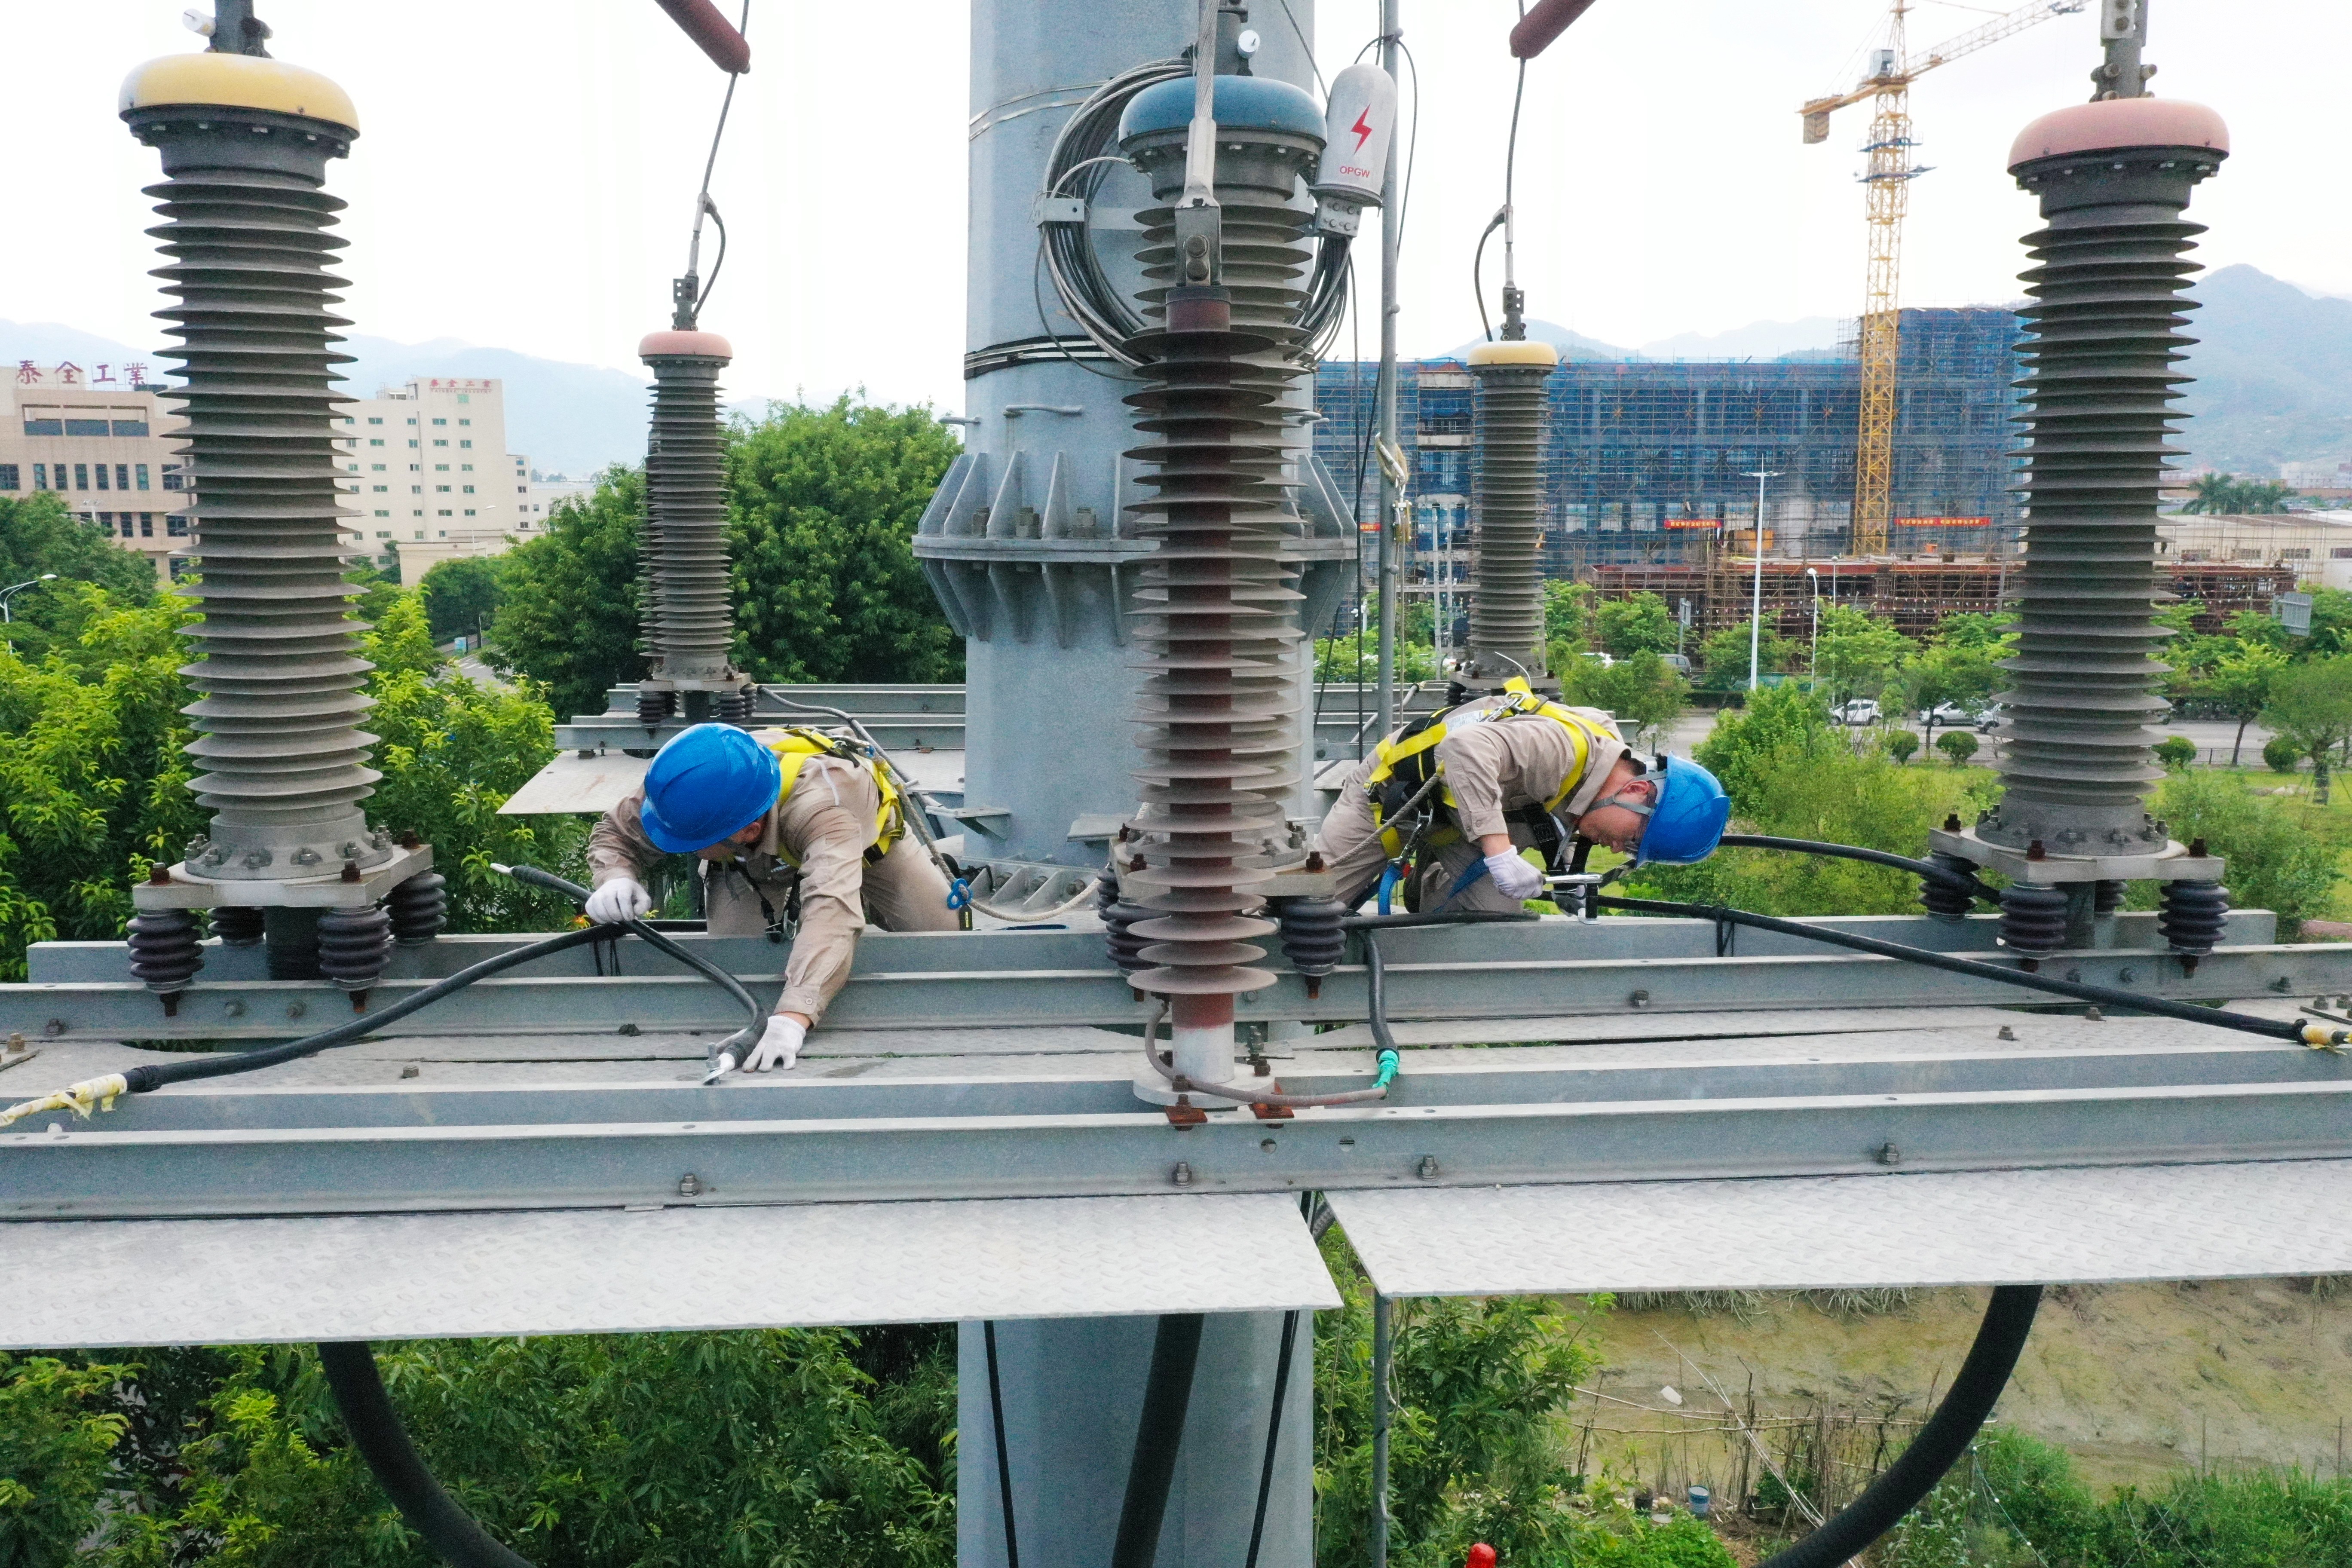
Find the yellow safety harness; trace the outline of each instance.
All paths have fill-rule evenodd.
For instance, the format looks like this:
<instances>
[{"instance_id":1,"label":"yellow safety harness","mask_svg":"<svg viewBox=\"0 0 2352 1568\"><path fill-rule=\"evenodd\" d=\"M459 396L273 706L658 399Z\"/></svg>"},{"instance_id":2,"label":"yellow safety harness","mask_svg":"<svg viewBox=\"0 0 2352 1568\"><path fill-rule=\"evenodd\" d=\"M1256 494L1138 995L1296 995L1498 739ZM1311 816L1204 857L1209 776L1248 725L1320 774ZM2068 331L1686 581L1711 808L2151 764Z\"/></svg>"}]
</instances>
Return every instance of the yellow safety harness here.
<instances>
[{"instance_id":1,"label":"yellow safety harness","mask_svg":"<svg viewBox=\"0 0 2352 1568\"><path fill-rule=\"evenodd\" d=\"M1514 677L1505 684L1504 701L1466 712L1467 704L1426 716L1379 742L1363 785L1384 850L1392 860L1402 852L1405 842L1403 823L1390 824L1385 818L1402 809L1435 779L1437 802L1449 814L1459 803L1444 779L1444 764L1435 752L1455 725L1536 716L1558 721L1569 733L1573 761L1558 791L1542 805L1546 816L1558 810L1582 782L1599 731L1568 708L1537 696L1523 679ZM1440 826L1424 841L1428 847L1442 847L1462 837L1457 825Z\"/></svg>"},{"instance_id":2,"label":"yellow safety harness","mask_svg":"<svg viewBox=\"0 0 2352 1568\"><path fill-rule=\"evenodd\" d=\"M781 779L776 805L779 811L789 799L803 768L814 758L827 757L848 762L863 769L874 782L880 801L872 840L864 855L868 864L882 860L907 830L903 799L886 768L866 754L856 742L801 726L761 731L757 737L778 757L781 767ZM778 838L779 857L796 868L801 864Z\"/></svg>"}]
</instances>

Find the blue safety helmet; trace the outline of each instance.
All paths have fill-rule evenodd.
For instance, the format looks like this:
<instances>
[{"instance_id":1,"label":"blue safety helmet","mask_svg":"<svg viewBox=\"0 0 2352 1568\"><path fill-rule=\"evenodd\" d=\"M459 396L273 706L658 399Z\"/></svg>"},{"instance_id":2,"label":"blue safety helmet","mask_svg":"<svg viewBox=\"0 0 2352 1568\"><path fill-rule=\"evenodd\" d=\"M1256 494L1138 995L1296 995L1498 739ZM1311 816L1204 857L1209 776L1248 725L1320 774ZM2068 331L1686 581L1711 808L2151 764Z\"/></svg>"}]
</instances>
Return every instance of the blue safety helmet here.
<instances>
[{"instance_id":1,"label":"blue safety helmet","mask_svg":"<svg viewBox=\"0 0 2352 1568\"><path fill-rule=\"evenodd\" d=\"M690 853L717 845L750 826L776 804L782 778L777 755L743 731L729 725L704 722L683 731L661 748L646 773L640 822L646 837L666 853Z\"/></svg>"},{"instance_id":2,"label":"blue safety helmet","mask_svg":"<svg viewBox=\"0 0 2352 1568\"><path fill-rule=\"evenodd\" d=\"M1635 864L1691 864L1705 859L1716 850L1727 824L1731 803L1717 777L1706 768L1688 759L1668 757L1660 759L1658 798L1647 807L1628 806L1647 816L1647 824L1635 852Z\"/></svg>"}]
</instances>

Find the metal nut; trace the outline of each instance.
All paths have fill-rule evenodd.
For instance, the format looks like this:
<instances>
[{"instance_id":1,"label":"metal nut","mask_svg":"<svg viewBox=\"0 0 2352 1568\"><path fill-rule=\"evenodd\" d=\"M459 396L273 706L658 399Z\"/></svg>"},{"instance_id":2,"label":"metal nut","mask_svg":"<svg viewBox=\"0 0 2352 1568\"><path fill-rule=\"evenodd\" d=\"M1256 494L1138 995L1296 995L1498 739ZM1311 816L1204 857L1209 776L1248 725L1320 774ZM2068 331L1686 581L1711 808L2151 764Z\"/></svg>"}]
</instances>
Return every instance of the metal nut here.
<instances>
[{"instance_id":1,"label":"metal nut","mask_svg":"<svg viewBox=\"0 0 2352 1568\"><path fill-rule=\"evenodd\" d=\"M693 1197L703 1192L703 1186L697 1176L690 1173L681 1176L677 1185L677 1194L682 1197Z\"/></svg>"},{"instance_id":2,"label":"metal nut","mask_svg":"<svg viewBox=\"0 0 2352 1568\"><path fill-rule=\"evenodd\" d=\"M1171 1180L1174 1184L1181 1186L1191 1184L1193 1179L1193 1173L1188 1163L1179 1162L1174 1166L1171 1173Z\"/></svg>"},{"instance_id":3,"label":"metal nut","mask_svg":"<svg viewBox=\"0 0 2352 1568\"><path fill-rule=\"evenodd\" d=\"M289 1004L285 1015L289 1020L302 1017L307 1013L307 1005L304 1002L297 1000Z\"/></svg>"},{"instance_id":4,"label":"metal nut","mask_svg":"<svg viewBox=\"0 0 2352 1568\"><path fill-rule=\"evenodd\" d=\"M64 1020L57 1018L49 1018L43 1026L44 1036L53 1037L61 1036L66 1032L68 1026Z\"/></svg>"},{"instance_id":5,"label":"metal nut","mask_svg":"<svg viewBox=\"0 0 2352 1568\"><path fill-rule=\"evenodd\" d=\"M247 1010L246 1004L241 1000L232 998L225 1002L223 1010L226 1016L241 1017Z\"/></svg>"},{"instance_id":6,"label":"metal nut","mask_svg":"<svg viewBox=\"0 0 2352 1568\"><path fill-rule=\"evenodd\" d=\"M1887 1166L1900 1165L1902 1159L1901 1152L1894 1142L1890 1142L1881 1146L1875 1152L1874 1157L1880 1164Z\"/></svg>"},{"instance_id":7,"label":"metal nut","mask_svg":"<svg viewBox=\"0 0 2352 1568\"><path fill-rule=\"evenodd\" d=\"M1435 1179L1441 1173L1439 1163L1433 1155L1424 1155L1420 1159L1416 1173L1422 1179Z\"/></svg>"},{"instance_id":8,"label":"metal nut","mask_svg":"<svg viewBox=\"0 0 2352 1568\"><path fill-rule=\"evenodd\" d=\"M1647 989L1635 989L1628 998L1629 1005L1637 1009L1647 1008L1651 1004L1652 998L1651 994Z\"/></svg>"},{"instance_id":9,"label":"metal nut","mask_svg":"<svg viewBox=\"0 0 2352 1568\"><path fill-rule=\"evenodd\" d=\"M420 1068L413 1063L403 1067L399 1075L401 1079L405 1079L417 1078L420 1074Z\"/></svg>"}]
</instances>

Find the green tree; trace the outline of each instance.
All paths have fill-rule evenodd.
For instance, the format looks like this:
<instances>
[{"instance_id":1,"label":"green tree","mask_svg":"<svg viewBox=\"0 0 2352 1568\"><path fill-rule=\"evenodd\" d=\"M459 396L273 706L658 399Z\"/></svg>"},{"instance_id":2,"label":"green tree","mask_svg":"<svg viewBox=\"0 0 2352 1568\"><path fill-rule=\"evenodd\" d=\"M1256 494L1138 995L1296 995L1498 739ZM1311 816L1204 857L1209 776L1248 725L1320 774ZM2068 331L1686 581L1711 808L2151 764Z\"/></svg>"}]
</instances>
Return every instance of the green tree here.
<instances>
[{"instance_id":1,"label":"green tree","mask_svg":"<svg viewBox=\"0 0 2352 1568\"><path fill-rule=\"evenodd\" d=\"M61 1568L80 1559L79 1546L100 1527L99 1500L113 1486L112 1454L129 1423L112 1406L111 1389L129 1369L105 1365L77 1365L51 1357L20 1358L0 1352L0 1564L7 1568Z\"/></svg>"},{"instance_id":2,"label":"green tree","mask_svg":"<svg viewBox=\"0 0 2352 1568\"><path fill-rule=\"evenodd\" d=\"M2223 513L2232 510L2229 504L2236 480L2228 473L2210 472L2200 476L2193 481L2193 498L2179 509L2185 513Z\"/></svg>"},{"instance_id":3,"label":"green tree","mask_svg":"<svg viewBox=\"0 0 2352 1568\"><path fill-rule=\"evenodd\" d=\"M1745 687L1750 667L1750 627L1746 622L1719 628L1708 636L1700 647L1699 658L1706 687L1712 689L1728 690ZM1759 674L1784 673L1790 667L1796 646L1769 625L1762 627L1757 648Z\"/></svg>"},{"instance_id":4,"label":"green tree","mask_svg":"<svg viewBox=\"0 0 2352 1568\"><path fill-rule=\"evenodd\" d=\"M848 1568L950 1568L955 1551L950 1479L892 1436L876 1378L859 1365L859 1336L845 1330L451 1341L377 1347L385 1379L424 1457L491 1532L531 1561L601 1568L737 1563L837 1563ZM228 1369L208 1404L203 1433L180 1451L188 1477L184 1504L114 1511L94 1568L154 1568L177 1560L252 1568L421 1568L433 1560L396 1515L349 1445L310 1348L246 1347L222 1352ZM945 1374L935 1353L919 1373L936 1387Z\"/></svg>"},{"instance_id":5,"label":"green tree","mask_svg":"<svg viewBox=\"0 0 2352 1568\"><path fill-rule=\"evenodd\" d=\"M647 667L638 649L637 554L644 486L642 471L616 466L604 471L588 499L559 502L541 537L521 542L497 559L501 595L490 637L496 667L503 673L525 675L542 684L555 710L565 715L604 711L608 688L642 678Z\"/></svg>"},{"instance_id":6,"label":"green tree","mask_svg":"<svg viewBox=\"0 0 2352 1568\"><path fill-rule=\"evenodd\" d=\"M962 645L945 620L913 556L910 542L919 518L959 448L928 408L894 409L853 404L845 395L825 408L772 403L766 418L730 429L729 461L737 655L746 671L765 681L951 681L962 679Z\"/></svg>"},{"instance_id":7,"label":"green tree","mask_svg":"<svg viewBox=\"0 0 2352 1568\"><path fill-rule=\"evenodd\" d=\"M1714 772L1733 801L1735 812L1746 812L1767 794L1777 758L1806 759L1845 749L1824 699L1800 687L1784 685L1753 692L1744 708L1722 713L1707 738L1694 751L1696 759Z\"/></svg>"},{"instance_id":8,"label":"green tree","mask_svg":"<svg viewBox=\"0 0 2352 1568\"><path fill-rule=\"evenodd\" d=\"M1606 668L1589 658L1577 658L1568 669L1559 670L1565 700L1576 704L1610 710L1630 742L1654 745L1685 710L1689 694L1688 682L1655 651L1641 650Z\"/></svg>"},{"instance_id":9,"label":"green tree","mask_svg":"<svg viewBox=\"0 0 2352 1568\"><path fill-rule=\"evenodd\" d=\"M2183 736L2175 735L2168 737L2152 750L2159 764L2170 772L2179 772L2194 764L2199 750L2195 742Z\"/></svg>"},{"instance_id":10,"label":"green tree","mask_svg":"<svg viewBox=\"0 0 2352 1568\"><path fill-rule=\"evenodd\" d=\"M1936 722L1933 710L1948 703L1973 710L1990 700L2000 675L1996 662L2005 653L1999 644L1958 645L1937 642L1906 662L1901 673L1902 698L1907 710L1924 715L1931 735Z\"/></svg>"},{"instance_id":11,"label":"green tree","mask_svg":"<svg viewBox=\"0 0 2352 1568\"><path fill-rule=\"evenodd\" d=\"M2294 741L2284 736L2273 735L2263 744L2262 754L2264 765L2273 772L2284 774L2292 774L2299 770L2302 755Z\"/></svg>"},{"instance_id":12,"label":"green tree","mask_svg":"<svg viewBox=\"0 0 2352 1568\"><path fill-rule=\"evenodd\" d=\"M2245 644L2231 640L2192 689L2237 721L2231 766L2239 766L2245 729L2266 707L2273 680L2289 666L2286 655L2263 644Z\"/></svg>"},{"instance_id":13,"label":"green tree","mask_svg":"<svg viewBox=\"0 0 2352 1568\"><path fill-rule=\"evenodd\" d=\"M1593 635L1594 591L1591 584L1559 579L1547 579L1543 585L1546 644L1567 644L1579 649L1589 646Z\"/></svg>"},{"instance_id":14,"label":"green tree","mask_svg":"<svg viewBox=\"0 0 2352 1568\"><path fill-rule=\"evenodd\" d=\"M1949 760L1952 767L1960 768L1975 756L1980 746L1976 735L1967 730L1949 730L1935 742L1936 749L1943 752Z\"/></svg>"},{"instance_id":15,"label":"green tree","mask_svg":"<svg viewBox=\"0 0 2352 1568\"><path fill-rule=\"evenodd\" d=\"M1876 697L1918 646L1895 629L1893 625L1854 606L1832 604L1822 606L1814 672L1833 700L1840 703L1857 696Z\"/></svg>"},{"instance_id":16,"label":"green tree","mask_svg":"<svg viewBox=\"0 0 2352 1568\"><path fill-rule=\"evenodd\" d=\"M0 981L22 981L27 944L45 940L104 940L119 935L131 912L129 887L155 859L173 860L204 819L186 786L190 774L180 750L191 736L179 710L192 697L178 671L189 658L178 630L193 617L193 605L176 595L159 595L130 607L87 584L62 584L56 632L46 657L31 663L12 647L0 647Z\"/></svg>"},{"instance_id":17,"label":"green tree","mask_svg":"<svg viewBox=\"0 0 2352 1568\"><path fill-rule=\"evenodd\" d=\"M1664 599L1655 593L1643 591L1621 599L1603 600L1595 607L1592 617L1593 633L1603 649L1614 657L1626 657L1640 651L1674 652L1677 642L1677 621Z\"/></svg>"},{"instance_id":18,"label":"green tree","mask_svg":"<svg viewBox=\"0 0 2352 1568\"><path fill-rule=\"evenodd\" d=\"M512 690L481 686L460 674L436 648L418 595L403 594L365 640L362 652L376 667L367 688L375 703L368 722L379 739L373 763L383 774L366 806L370 818L397 832L412 830L436 848L436 868L447 881L454 931L551 930L568 922L573 910L557 896L525 888L490 869L492 863L531 863L583 881L585 827L578 818L500 816L499 808L555 753L551 714L541 689L526 679Z\"/></svg>"},{"instance_id":19,"label":"green tree","mask_svg":"<svg viewBox=\"0 0 2352 1568\"><path fill-rule=\"evenodd\" d=\"M1905 765L1919 749L1921 742L1918 735L1906 728L1896 728L1887 732L1883 742L1885 752L1900 765Z\"/></svg>"},{"instance_id":20,"label":"green tree","mask_svg":"<svg viewBox=\"0 0 2352 1568\"><path fill-rule=\"evenodd\" d=\"M116 545L108 531L72 514L59 495L42 489L18 499L0 496L0 590L54 574L57 581L20 591L9 600L10 623L0 635L26 657L37 661L57 637L72 635L69 628L78 623L77 601L69 591L75 584L94 586L125 607L145 603L156 591L155 573L142 555Z\"/></svg>"},{"instance_id":21,"label":"green tree","mask_svg":"<svg viewBox=\"0 0 2352 1568\"><path fill-rule=\"evenodd\" d=\"M2263 717L2270 730L2291 742L2314 763L2314 798L2323 805L2329 800L2330 767L2335 752L2352 738L2352 658L2334 658L2293 667L2274 677Z\"/></svg>"},{"instance_id":22,"label":"green tree","mask_svg":"<svg viewBox=\"0 0 2352 1568\"><path fill-rule=\"evenodd\" d=\"M447 643L461 636L477 637L488 627L500 605L499 571L490 558L455 558L435 564L417 585L435 642Z\"/></svg>"}]
</instances>

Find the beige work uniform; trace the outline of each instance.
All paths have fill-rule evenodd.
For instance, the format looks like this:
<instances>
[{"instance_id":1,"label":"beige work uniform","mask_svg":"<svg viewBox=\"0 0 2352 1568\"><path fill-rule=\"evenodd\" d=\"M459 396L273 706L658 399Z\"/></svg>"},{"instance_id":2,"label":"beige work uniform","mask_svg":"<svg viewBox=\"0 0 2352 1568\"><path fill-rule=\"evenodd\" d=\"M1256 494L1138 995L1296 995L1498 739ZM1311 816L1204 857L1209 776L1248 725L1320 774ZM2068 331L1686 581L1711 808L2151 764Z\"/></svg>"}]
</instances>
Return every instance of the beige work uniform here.
<instances>
[{"instance_id":1,"label":"beige work uniform","mask_svg":"<svg viewBox=\"0 0 2352 1568\"><path fill-rule=\"evenodd\" d=\"M1457 805L1454 813L1463 837L1423 858L1417 887L1418 909L1515 910L1521 903L1499 894L1489 877L1481 877L1448 901L1447 891L1484 858L1476 841L1485 835L1507 833L1517 847L1531 845L1535 836L1526 824L1509 820L1506 814L1543 805L1559 793L1576 765L1570 732L1559 721L1534 713L1489 721L1472 721L1470 715L1499 705L1505 699L1476 700L1450 711L1446 736L1433 750ZM1388 860L1363 784L1377 763L1369 756L1347 773L1339 798L1318 830L1318 846L1336 874L1341 900L1356 900L1375 884ZM1583 767L1557 812L1572 833L1577 817L1591 808L1614 765L1629 750L1608 714L1597 709L1571 708L1595 731Z\"/></svg>"},{"instance_id":2,"label":"beige work uniform","mask_svg":"<svg viewBox=\"0 0 2352 1568\"><path fill-rule=\"evenodd\" d=\"M948 931L959 929L959 917L948 908L949 883L908 833L877 861L866 860L881 801L872 776L863 766L832 757L814 757L803 763L789 795L769 814L761 840L725 863L701 863L708 928L715 935L761 935L768 927L768 909L782 913L796 879L800 885L800 924L791 944L784 988L774 1011L801 1013L816 1023L849 978L859 934L869 921L888 931ZM587 858L596 886L624 876L639 881L663 852L645 836L638 817L645 795L640 788L607 812L591 833Z\"/></svg>"}]
</instances>

